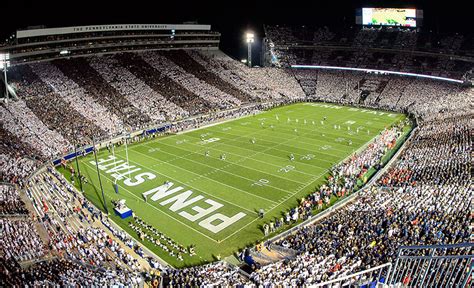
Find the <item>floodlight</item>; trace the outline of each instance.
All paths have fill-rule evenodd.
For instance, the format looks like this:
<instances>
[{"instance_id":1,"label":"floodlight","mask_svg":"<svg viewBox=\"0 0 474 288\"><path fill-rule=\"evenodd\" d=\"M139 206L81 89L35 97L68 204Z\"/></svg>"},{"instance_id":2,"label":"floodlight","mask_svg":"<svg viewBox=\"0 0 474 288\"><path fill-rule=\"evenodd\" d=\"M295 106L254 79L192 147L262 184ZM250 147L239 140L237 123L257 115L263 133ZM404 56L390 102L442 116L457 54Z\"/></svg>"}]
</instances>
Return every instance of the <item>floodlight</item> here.
<instances>
[{"instance_id":1,"label":"floodlight","mask_svg":"<svg viewBox=\"0 0 474 288\"><path fill-rule=\"evenodd\" d=\"M251 53L252 47L251 47L254 42L255 34L252 32L246 32L246 36L247 50L248 48L247 55L247 63L249 67L252 67L251 61L252 59Z\"/></svg>"},{"instance_id":2,"label":"floodlight","mask_svg":"<svg viewBox=\"0 0 474 288\"><path fill-rule=\"evenodd\" d=\"M0 69L3 69L4 67L8 67L10 66L10 62L9 60L10 58L8 53L0 53Z\"/></svg>"}]
</instances>

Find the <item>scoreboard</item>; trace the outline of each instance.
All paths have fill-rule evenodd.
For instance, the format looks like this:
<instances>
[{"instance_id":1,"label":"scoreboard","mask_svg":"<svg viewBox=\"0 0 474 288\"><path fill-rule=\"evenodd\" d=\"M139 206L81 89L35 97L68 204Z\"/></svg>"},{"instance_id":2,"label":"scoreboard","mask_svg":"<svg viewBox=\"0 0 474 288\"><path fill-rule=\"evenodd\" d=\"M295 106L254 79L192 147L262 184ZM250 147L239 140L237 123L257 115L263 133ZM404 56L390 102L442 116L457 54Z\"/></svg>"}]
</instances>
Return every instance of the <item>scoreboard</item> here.
<instances>
[{"instance_id":1,"label":"scoreboard","mask_svg":"<svg viewBox=\"0 0 474 288\"><path fill-rule=\"evenodd\" d=\"M385 26L408 27L415 28L421 26L421 22L423 17L423 11L411 8L361 8L356 11L356 24L359 24L367 26Z\"/></svg>"}]
</instances>

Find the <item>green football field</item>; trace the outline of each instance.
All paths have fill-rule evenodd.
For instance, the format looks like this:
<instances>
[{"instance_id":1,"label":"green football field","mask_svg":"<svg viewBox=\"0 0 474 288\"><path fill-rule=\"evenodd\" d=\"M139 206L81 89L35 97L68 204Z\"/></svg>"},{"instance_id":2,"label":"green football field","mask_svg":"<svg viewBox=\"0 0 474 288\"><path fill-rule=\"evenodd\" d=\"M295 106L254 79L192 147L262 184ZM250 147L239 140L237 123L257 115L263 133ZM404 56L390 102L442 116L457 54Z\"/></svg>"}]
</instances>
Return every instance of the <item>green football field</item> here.
<instances>
[{"instance_id":1,"label":"green football field","mask_svg":"<svg viewBox=\"0 0 474 288\"><path fill-rule=\"evenodd\" d=\"M129 167L127 166L125 146L115 148L115 158L104 148L98 154L102 183L111 218L138 240L138 234L129 227L130 218L123 220L113 214L111 200L126 199L126 205L132 209L136 215L171 239L171 243L184 246L195 245L196 256L183 255L183 262L147 239L142 242L164 260L176 267L195 265L225 257L242 248L263 239L262 225L298 205L300 199L313 191L326 181L330 168L363 147L385 128L404 119L405 115L388 112L362 109L319 103L299 103L184 133L153 139L128 146ZM89 181L84 186L85 196L103 210L100 188L93 154L79 159L81 172ZM173 250L173 245L161 238L161 243ZM263 219L258 218L259 209L264 209L265 215ZM64 169L60 169L69 180L71 176ZM119 192L115 193L113 184L116 180ZM150 231L143 227L141 229L151 235Z\"/></svg>"}]
</instances>

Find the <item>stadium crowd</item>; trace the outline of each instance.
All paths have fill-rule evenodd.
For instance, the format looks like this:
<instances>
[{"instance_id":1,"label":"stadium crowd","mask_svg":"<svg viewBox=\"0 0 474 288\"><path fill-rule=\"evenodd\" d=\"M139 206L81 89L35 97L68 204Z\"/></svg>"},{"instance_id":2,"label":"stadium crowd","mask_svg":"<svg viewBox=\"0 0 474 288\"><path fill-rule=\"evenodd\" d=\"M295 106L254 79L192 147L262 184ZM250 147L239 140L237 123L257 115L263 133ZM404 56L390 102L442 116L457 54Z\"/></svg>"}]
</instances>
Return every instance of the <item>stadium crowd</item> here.
<instances>
[{"instance_id":1,"label":"stadium crowd","mask_svg":"<svg viewBox=\"0 0 474 288\"><path fill-rule=\"evenodd\" d=\"M427 245L464 243L469 241L471 234L469 226L471 220L470 205L473 194L469 187L471 164L470 157L472 141L472 115L419 123L420 127L392 167L382 174L377 183L362 190L355 200L316 223L303 227L283 239L279 239L273 244L300 251L294 260L285 260L261 267L250 276L250 280L242 279L236 282L236 275L218 263L202 267L169 272L167 277L180 283L208 283L210 271L218 271L223 276L211 283L224 283L228 285L243 284L270 287L275 285L296 286L315 284L347 275L395 260L397 249L400 245Z\"/></svg>"},{"instance_id":2,"label":"stadium crowd","mask_svg":"<svg viewBox=\"0 0 474 288\"><path fill-rule=\"evenodd\" d=\"M358 27L354 26L342 28L326 27L275 25L265 25L268 44L272 52L276 59L272 59L272 64L285 67L292 65L316 65L354 67L418 73L461 79L467 71L473 67L469 61L451 56L453 55L469 55L473 48L472 35L461 35L457 33L443 33L423 32L403 27ZM312 46L310 50L308 46Z\"/></svg>"},{"instance_id":3,"label":"stadium crowd","mask_svg":"<svg viewBox=\"0 0 474 288\"><path fill-rule=\"evenodd\" d=\"M19 220L4 218L6 219L0 219L0 226L2 229L2 236L0 242L4 255L6 259L13 258L19 261L29 260L43 256L46 249L38 235L35 227L36 223L30 220Z\"/></svg>"},{"instance_id":4,"label":"stadium crowd","mask_svg":"<svg viewBox=\"0 0 474 288\"><path fill-rule=\"evenodd\" d=\"M242 283L252 284L243 275L239 273L238 268L229 265L223 262L217 262L217 263L206 265L199 267L195 267L178 270L172 269L165 271L163 279L163 285L166 287L206 287L211 286L215 287L222 286L236 286L244 284Z\"/></svg>"},{"instance_id":5,"label":"stadium crowd","mask_svg":"<svg viewBox=\"0 0 474 288\"><path fill-rule=\"evenodd\" d=\"M28 210L26 208L25 202L20 198L20 194L18 189L11 185L1 184L0 187L0 215L21 215L28 214Z\"/></svg>"},{"instance_id":6,"label":"stadium crowd","mask_svg":"<svg viewBox=\"0 0 474 288\"><path fill-rule=\"evenodd\" d=\"M198 63L205 69L211 73L216 75L225 82L229 84L234 86L237 90L248 95L254 99L265 98L255 92L255 88L250 82L245 80L241 76L229 69L227 69L219 62L214 60L212 55L208 54L200 53L196 51L186 51L191 58Z\"/></svg>"},{"instance_id":7,"label":"stadium crowd","mask_svg":"<svg viewBox=\"0 0 474 288\"><path fill-rule=\"evenodd\" d=\"M70 106L60 95L53 90L52 86L48 85L40 79L38 75L34 73L32 67L24 65L13 68L11 83L16 87L19 92L18 94L24 102L27 107L51 130L55 130L65 139L71 143L79 143L83 145L91 141L93 136L105 135L105 131L102 130L92 122ZM55 129L60 126L64 129Z\"/></svg>"},{"instance_id":8,"label":"stadium crowd","mask_svg":"<svg viewBox=\"0 0 474 288\"><path fill-rule=\"evenodd\" d=\"M182 108L164 98L161 94L154 90L142 80L134 76L127 68L128 63L122 66L119 61L111 56L95 58L89 64L111 85L118 91L123 94L125 98L144 114L155 122L173 121L185 117L190 114ZM146 75L144 72L142 75Z\"/></svg>"},{"instance_id":9,"label":"stadium crowd","mask_svg":"<svg viewBox=\"0 0 474 288\"><path fill-rule=\"evenodd\" d=\"M145 83L165 97L169 101L182 108L191 116L195 116L200 114L204 114L217 108L217 106L196 94L193 90L186 88L186 84L177 82L172 78L162 71L155 69L151 62L145 60L142 54L130 53L125 53L117 56L117 57L121 64L127 67L133 74L142 79Z\"/></svg>"},{"instance_id":10,"label":"stadium crowd","mask_svg":"<svg viewBox=\"0 0 474 288\"><path fill-rule=\"evenodd\" d=\"M9 260L2 259L2 263L0 267L0 274L2 277L2 285L14 287L22 286L26 285L36 287L54 286L69 287L75 286L84 287L96 287L111 286L115 285L125 287L135 287L140 285L141 278L131 277L119 270L108 270L91 267L65 259L59 258L55 258L51 260L45 260L34 264L23 269L17 262Z\"/></svg>"},{"instance_id":11,"label":"stadium crowd","mask_svg":"<svg viewBox=\"0 0 474 288\"><path fill-rule=\"evenodd\" d=\"M295 76L299 81L309 98L313 100L373 108L410 113L426 120L447 117L454 115L464 115L469 112L470 107L468 100L472 93L472 89L462 87L458 84L442 83L434 80L382 75L367 74L358 72L311 70L302 69L295 72ZM369 80L375 88L365 86ZM369 95L364 96L364 92Z\"/></svg>"},{"instance_id":12,"label":"stadium crowd","mask_svg":"<svg viewBox=\"0 0 474 288\"><path fill-rule=\"evenodd\" d=\"M136 54L146 63L165 77L167 85L179 85L192 102L187 107L157 90L165 87L151 86L148 76L137 77L149 68L133 68L126 58L113 56L89 59L86 64L96 71L110 98L98 101L98 91L89 91L91 84L77 83L69 78L75 76L53 63L30 64L24 79L12 77L21 99L0 104L0 173L2 181L20 184L33 204L34 216L28 216L15 188L1 185L0 213L12 215L20 214L24 218L4 217L0 219L2 234L0 241L1 256L0 273L6 284L85 286L137 285L143 281L139 274L149 265L162 271L164 286L244 285L309 285L349 274L395 260L398 245L457 243L469 241L470 207L473 195L470 186L472 143L472 89L428 80L342 72L307 71L295 72L295 78L286 70L271 68L250 69L220 53L187 52L186 62L173 63L174 56L158 52L147 52ZM408 112L418 118L418 128L391 167L384 171L376 183L363 189L352 201L323 219L298 229L273 244L299 251L297 257L260 267L247 279L237 269L220 262L198 267L178 270L162 267L147 257L139 244L109 222L61 176L51 167L26 180L40 164L32 156L45 160L58 156L71 149L76 137L89 144L92 136L112 136L131 128L141 127L150 121L174 120L203 111L207 113L170 125L170 132L176 132L194 128L219 120L241 116L300 99L312 100ZM292 210L290 219L307 219L332 196L341 197L350 194L369 167L377 166L384 152L392 146L403 128L398 126L386 130L365 150L333 168L329 182L302 201L301 206ZM155 236L164 238L163 246L184 254L187 249L156 232ZM313 35L315 42L333 38L327 30ZM155 232L144 223L137 221L132 228L139 233L144 230ZM224 85L220 80L235 86L227 93L212 85ZM252 101L269 100L273 102L240 106L243 99ZM205 79L192 74L204 68L210 70ZM189 59L196 62L193 70L182 68ZM27 268L21 268L19 264L31 260L39 260ZM119 109L120 104L130 109L130 118ZM55 105L41 105L36 96ZM414 41L406 36L407 46Z\"/></svg>"},{"instance_id":13,"label":"stadium crowd","mask_svg":"<svg viewBox=\"0 0 474 288\"><path fill-rule=\"evenodd\" d=\"M189 73L195 75L199 79L204 82L212 86L217 88L227 94L239 100L242 104L250 102L253 98L251 96L225 81L220 77L214 73L204 67L201 63L197 61L192 57L185 51L176 50L174 51L168 51L163 54L169 59Z\"/></svg>"},{"instance_id":14,"label":"stadium crowd","mask_svg":"<svg viewBox=\"0 0 474 288\"><path fill-rule=\"evenodd\" d=\"M327 184L323 184L319 189L301 200L298 208L294 208L286 212L285 216L280 219L277 218L269 223L263 225L264 234L266 235L273 232L284 224L292 224L299 220L306 220L313 215L314 210L320 211L325 208L329 207L334 200L342 198L351 194L367 181L367 174L371 168L378 169L382 164L382 158L389 149L393 148L396 142L401 136L405 123L401 122L391 128L381 132L362 152L353 154L347 159L333 167L330 172L330 176L327 181Z\"/></svg>"},{"instance_id":15,"label":"stadium crowd","mask_svg":"<svg viewBox=\"0 0 474 288\"><path fill-rule=\"evenodd\" d=\"M381 93L378 100L392 103L391 109L398 111L409 111L419 118L419 127L411 140L394 165L384 173L376 184L363 190L355 201L318 222L300 229L294 234L279 240L274 244L297 250L300 254L293 260L287 260L264 266L252 274L250 278L251 282L242 281L238 284L251 283L268 287L275 285L300 285L316 283L346 275L395 260L398 245L425 245L461 243L468 242L470 238L470 200L473 196L469 183L471 167L472 123L473 116L469 109L473 93L472 89L462 89L453 85L442 85L428 81L419 81L420 90L409 87L403 87L403 83L416 82L412 79L396 78L391 93ZM198 277L199 273L211 268L219 269L219 263L196 271L196 267L191 271L182 270L178 276L187 279L193 279L194 283L205 283L207 277ZM320 95L319 100L341 103L327 98L337 94ZM227 284L235 284L233 274L227 274ZM303 200L303 207L313 200L317 195ZM360 170L348 169L356 179ZM458 101L449 107L449 99L446 95ZM352 167L361 169L361 161ZM365 106L378 107L376 102ZM407 93L395 93L396 88ZM302 210L294 210L298 216ZM411 102L403 100L411 97ZM288 215L291 221L293 215Z\"/></svg>"},{"instance_id":16,"label":"stadium crowd","mask_svg":"<svg viewBox=\"0 0 474 288\"><path fill-rule=\"evenodd\" d=\"M145 52L142 56L144 60L150 64L154 68L178 83L179 83L188 90L191 91L206 101L211 103L221 109L228 109L241 104L241 101L232 96L201 80L196 76L186 71L167 57L156 52Z\"/></svg>"},{"instance_id":17,"label":"stadium crowd","mask_svg":"<svg viewBox=\"0 0 474 288\"><path fill-rule=\"evenodd\" d=\"M3 129L14 135L34 151L38 152L40 157L44 159L55 157L71 148L70 143L57 132L49 129L26 105L21 99L17 101L11 102L5 106L0 106L0 115L3 121Z\"/></svg>"},{"instance_id":18,"label":"stadium crowd","mask_svg":"<svg viewBox=\"0 0 474 288\"><path fill-rule=\"evenodd\" d=\"M473 195L469 188L470 161L466 161L469 156L472 142L469 137L469 119L452 118L441 122L426 123L408 145L395 165L382 176L378 184L365 189L354 202L316 223L302 228L292 235L280 240L276 244L291 248L302 252L295 260L267 265L250 277L257 283L265 285L272 283L279 285L308 285L332 279L395 260L398 245L425 245L461 243L469 241L470 201ZM439 137L445 137L446 142L438 141Z\"/></svg>"},{"instance_id":19,"label":"stadium crowd","mask_svg":"<svg viewBox=\"0 0 474 288\"><path fill-rule=\"evenodd\" d=\"M10 217L16 217L15 210L9 210L9 218L1 219L2 234L1 245L3 261L1 273L9 276L9 281L23 281L37 285L55 285L61 283L65 285L124 285L129 287L138 285L143 281L142 272L147 271L145 266L150 261L141 248L124 232L115 228L104 218L99 210L91 205L83 197L78 195L69 183L53 169L48 168L46 172L41 173L30 179L26 185L26 193L32 202L35 213L31 218L27 214L23 220ZM35 260L28 263L25 269L20 269L18 265L29 260ZM40 238L39 230L44 230ZM53 271L57 271L55 275L49 275Z\"/></svg>"},{"instance_id":20,"label":"stadium crowd","mask_svg":"<svg viewBox=\"0 0 474 288\"><path fill-rule=\"evenodd\" d=\"M94 58L76 58L52 62L64 75L72 80L80 86L96 101L114 114L117 115L127 128L134 130L139 129L151 121L148 114L141 111L133 101L134 100L129 98L113 85L108 80L104 75L100 74L100 70L95 70L92 64ZM99 64L108 65L104 58L104 62Z\"/></svg>"},{"instance_id":21,"label":"stadium crowd","mask_svg":"<svg viewBox=\"0 0 474 288\"><path fill-rule=\"evenodd\" d=\"M81 114L85 118L94 124L109 135L115 135L124 130L124 125L123 120L109 110L92 97L88 91L68 77L56 66L50 63L30 64L33 71L39 78L65 101L72 108Z\"/></svg>"}]
</instances>

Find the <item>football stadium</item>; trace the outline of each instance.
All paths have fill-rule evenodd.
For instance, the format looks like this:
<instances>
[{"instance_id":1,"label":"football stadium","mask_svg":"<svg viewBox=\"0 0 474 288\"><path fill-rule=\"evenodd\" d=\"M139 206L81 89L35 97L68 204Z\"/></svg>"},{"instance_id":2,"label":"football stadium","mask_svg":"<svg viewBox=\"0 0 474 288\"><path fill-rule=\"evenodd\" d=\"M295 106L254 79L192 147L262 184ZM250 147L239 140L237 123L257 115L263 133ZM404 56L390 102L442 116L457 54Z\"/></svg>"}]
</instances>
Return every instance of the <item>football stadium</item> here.
<instances>
[{"instance_id":1,"label":"football stadium","mask_svg":"<svg viewBox=\"0 0 474 288\"><path fill-rule=\"evenodd\" d=\"M261 16L238 9L222 18L203 4L180 14L177 7L154 14L142 7L119 8L117 14L85 23L68 12L54 21L48 18L53 2L41 5L29 21L18 19L1 28L0 57L0 258L0 287L472 287L473 254L472 163L474 38L472 32L457 24L436 30L440 14L459 19L445 10L415 2L405 5L359 2L337 12L329 3L327 10L313 12L321 18L291 16L294 6L285 11L259 4L254 8ZM77 7L77 11L87 11L92 20L104 17L99 3L97 7ZM144 11L139 22L132 11Z\"/></svg>"}]
</instances>

